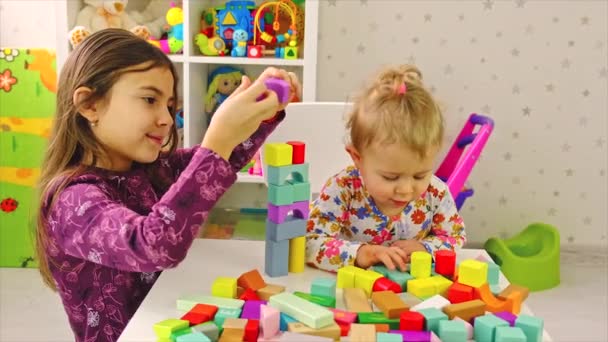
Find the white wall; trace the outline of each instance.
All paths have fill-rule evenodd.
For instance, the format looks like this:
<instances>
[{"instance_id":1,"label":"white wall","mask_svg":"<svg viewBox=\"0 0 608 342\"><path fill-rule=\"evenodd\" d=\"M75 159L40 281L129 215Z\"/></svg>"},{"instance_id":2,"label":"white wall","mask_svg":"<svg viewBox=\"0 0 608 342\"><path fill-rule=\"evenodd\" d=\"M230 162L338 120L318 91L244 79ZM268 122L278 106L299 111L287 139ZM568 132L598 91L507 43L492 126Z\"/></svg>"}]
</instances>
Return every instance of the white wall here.
<instances>
[{"instance_id":1,"label":"white wall","mask_svg":"<svg viewBox=\"0 0 608 342\"><path fill-rule=\"evenodd\" d=\"M55 1L51 0L0 0L0 47L25 47L56 48L56 30Z\"/></svg>"}]
</instances>

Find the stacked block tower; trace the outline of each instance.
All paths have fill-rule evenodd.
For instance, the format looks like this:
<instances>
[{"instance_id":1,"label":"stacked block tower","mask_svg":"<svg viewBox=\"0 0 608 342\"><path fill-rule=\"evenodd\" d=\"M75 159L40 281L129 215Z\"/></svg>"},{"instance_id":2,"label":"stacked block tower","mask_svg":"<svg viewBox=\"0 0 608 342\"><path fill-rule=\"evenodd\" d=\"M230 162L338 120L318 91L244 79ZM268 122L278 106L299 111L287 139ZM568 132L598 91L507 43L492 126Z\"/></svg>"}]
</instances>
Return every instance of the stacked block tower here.
<instances>
[{"instance_id":1,"label":"stacked block tower","mask_svg":"<svg viewBox=\"0 0 608 342\"><path fill-rule=\"evenodd\" d=\"M303 272L305 261L305 250L306 242L305 238L307 221L309 214L310 191L309 174L309 166L305 161L305 143L297 141L291 141L284 143L269 143L264 145L264 157L267 168L266 172L268 184L268 215L266 227L265 266L265 273L271 277L285 276L290 272L296 273Z\"/></svg>"}]
</instances>

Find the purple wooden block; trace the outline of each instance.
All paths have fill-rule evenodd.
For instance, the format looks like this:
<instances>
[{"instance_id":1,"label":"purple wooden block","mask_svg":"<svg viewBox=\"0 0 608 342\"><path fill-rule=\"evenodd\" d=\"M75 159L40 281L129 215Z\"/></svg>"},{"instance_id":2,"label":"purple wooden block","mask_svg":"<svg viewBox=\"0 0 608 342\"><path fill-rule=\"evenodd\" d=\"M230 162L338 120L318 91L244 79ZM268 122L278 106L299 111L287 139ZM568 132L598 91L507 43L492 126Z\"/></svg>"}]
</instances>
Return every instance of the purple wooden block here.
<instances>
[{"instance_id":1,"label":"purple wooden block","mask_svg":"<svg viewBox=\"0 0 608 342\"><path fill-rule=\"evenodd\" d=\"M431 332L429 331L415 331L395 330L389 330L389 333L399 334L402 336L402 340L404 341L421 342L430 342L431 340Z\"/></svg>"},{"instance_id":2,"label":"purple wooden block","mask_svg":"<svg viewBox=\"0 0 608 342\"><path fill-rule=\"evenodd\" d=\"M244 303L240 318L247 319L252 319L259 320L260 318L260 314L261 308L259 307L263 304L266 305L268 301L260 300L249 300Z\"/></svg>"},{"instance_id":3,"label":"purple wooden block","mask_svg":"<svg viewBox=\"0 0 608 342\"><path fill-rule=\"evenodd\" d=\"M289 102L290 87L289 83L281 79L275 78L270 78L265 80L265 84L268 89L274 91L277 95L279 102L283 104Z\"/></svg>"},{"instance_id":4,"label":"purple wooden block","mask_svg":"<svg viewBox=\"0 0 608 342\"><path fill-rule=\"evenodd\" d=\"M287 215L290 211L294 211L294 217L305 219L307 219L309 215L309 201L298 201L300 202L295 202L289 205L285 205L277 206L271 203L268 203L268 219L274 223L280 224L284 222L287 217Z\"/></svg>"},{"instance_id":5,"label":"purple wooden block","mask_svg":"<svg viewBox=\"0 0 608 342\"><path fill-rule=\"evenodd\" d=\"M517 316L507 311L502 311L504 312L500 312L493 314L496 316L508 322L511 327L513 327L515 326L515 322L517 318Z\"/></svg>"}]
</instances>

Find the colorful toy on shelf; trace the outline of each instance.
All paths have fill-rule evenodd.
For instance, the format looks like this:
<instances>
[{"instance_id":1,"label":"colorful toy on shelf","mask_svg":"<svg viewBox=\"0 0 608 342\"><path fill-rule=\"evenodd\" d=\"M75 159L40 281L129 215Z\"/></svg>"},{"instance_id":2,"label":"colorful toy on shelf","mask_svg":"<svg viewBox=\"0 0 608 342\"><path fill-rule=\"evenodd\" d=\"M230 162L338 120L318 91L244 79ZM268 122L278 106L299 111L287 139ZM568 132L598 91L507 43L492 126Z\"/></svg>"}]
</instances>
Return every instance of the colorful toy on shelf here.
<instances>
[{"instance_id":1,"label":"colorful toy on shelf","mask_svg":"<svg viewBox=\"0 0 608 342\"><path fill-rule=\"evenodd\" d=\"M263 54L269 54L269 51L263 48L263 44L276 44L277 46L273 53L276 57L288 59L297 59L298 55L297 39L298 33L296 28L298 8L294 3L288 0L281 0L277 1L271 1L261 4L255 12L254 21L254 33L252 45L254 48L252 57L259 57L258 51L263 51ZM289 27L286 32L279 33L281 26L279 20L279 10L285 11L289 16L290 22ZM264 28L265 26L266 17L273 18L272 29L273 34L268 33ZM266 16L267 10L270 6L274 6L274 15ZM283 44L287 46L278 46Z\"/></svg>"},{"instance_id":2,"label":"colorful toy on shelf","mask_svg":"<svg viewBox=\"0 0 608 342\"><path fill-rule=\"evenodd\" d=\"M244 74L243 70L230 66L223 66L214 70L208 77L208 84L205 102L205 111L208 116L208 124L210 121L213 114L219 105L240 85L241 79Z\"/></svg>"},{"instance_id":3,"label":"colorful toy on shelf","mask_svg":"<svg viewBox=\"0 0 608 342\"><path fill-rule=\"evenodd\" d=\"M247 37L252 37L253 32L251 12L255 7L255 2L251 1L233 0L228 2L222 7L216 8L217 12L217 19L215 22L215 35L220 37L229 47L233 47L233 43L234 33L238 30L242 30L247 33Z\"/></svg>"},{"instance_id":4,"label":"colorful toy on shelf","mask_svg":"<svg viewBox=\"0 0 608 342\"><path fill-rule=\"evenodd\" d=\"M233 34L233 47L231 52L231 56L236 57L242 57L246 56L247 52L247 43L249 35L246 31L241 29L236 29Z\"/></svg>"},{"instance_id":5,"label":"colorful toy on shelf","mask_svg":"<svg viewBox=\"0 0 608 342\"><path fill-rule=\"evenodd\" d=\"M195 43L198 47L201 53L206 56L225 56L227 49L225 42L219 37L215 36L209 37L206 34L200 33L195 35Z\"/></svg>"},{"instance_id":6,"label":"colorful toy on shelf","mask_svg":"<svg viewBox=\"0 0 608 342\"><path fill-rule=\"evenodd\" d=\"M167 39L156 40L155 38L148 39L148 42L158 47L166 54L178 54L182 53L183 47L183 10L174 3L172 1L171 8L167 11L166 20L168 25L167 30Z\"/></svg>"}]
</instances>

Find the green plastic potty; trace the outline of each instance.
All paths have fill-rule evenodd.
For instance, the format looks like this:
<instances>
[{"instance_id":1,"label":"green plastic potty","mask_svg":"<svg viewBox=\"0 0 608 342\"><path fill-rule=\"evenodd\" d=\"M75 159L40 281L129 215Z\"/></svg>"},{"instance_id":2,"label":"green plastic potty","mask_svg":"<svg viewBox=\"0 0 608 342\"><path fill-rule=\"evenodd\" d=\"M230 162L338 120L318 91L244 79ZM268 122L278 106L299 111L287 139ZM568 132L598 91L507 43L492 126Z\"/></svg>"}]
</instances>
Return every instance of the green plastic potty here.
<instances>
[{"instance_id":1,"label":"green plastic potty","mask_svg":"<svg viewBox=\"0 0 608 342\"><path fill-rule=\"evenodd\" d=\"M496 264L500 266L503 273L510 283L527 287L531 291L539 291L549 289L559 285L560 281L560 235L556 228L550 225L542 223L532 223L513 238L503 240L495 237L486 241L484 247Z\"/></svg>"}]
</instances>

